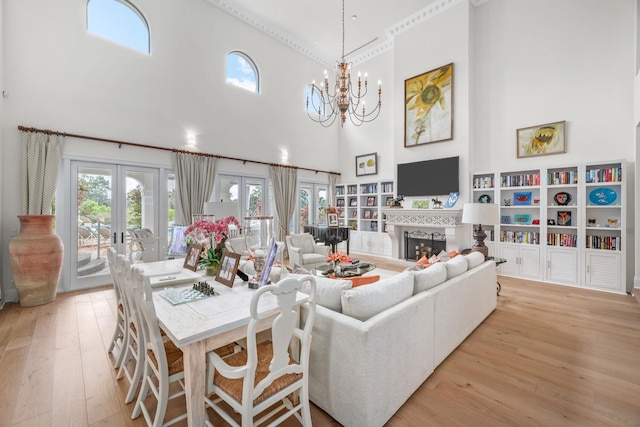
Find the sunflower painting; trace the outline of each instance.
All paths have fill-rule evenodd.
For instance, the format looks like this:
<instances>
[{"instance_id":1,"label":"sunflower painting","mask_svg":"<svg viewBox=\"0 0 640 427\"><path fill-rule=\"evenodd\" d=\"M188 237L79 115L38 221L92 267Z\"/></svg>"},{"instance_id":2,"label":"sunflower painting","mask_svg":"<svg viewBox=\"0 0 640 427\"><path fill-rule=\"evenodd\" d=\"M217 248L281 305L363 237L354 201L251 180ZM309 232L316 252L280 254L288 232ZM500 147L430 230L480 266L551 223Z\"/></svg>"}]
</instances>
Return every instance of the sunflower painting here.
<instances>
[{"instance_id":1,"label":"sunflower painting","mask_svg":"<svg viewBox=\"0 0 640 427\"><path fill-rule=\"evenodd\" d=\"M565 121L557 122L525 128L517 129L517 157L519 158L553 154L557 154L566 153L565 132Z\"/></svg>"},{"instance_id":2,"label":"sunflower painting","mask_svg":"<svg viewBox=\"0 0 640 427\"><path fill-rule=\"evenodd\" d=\"M405 80L405 147L441 141L451 140L453 136L453 63L437 68L420 75Z\"/></svg>"}]
</instances>

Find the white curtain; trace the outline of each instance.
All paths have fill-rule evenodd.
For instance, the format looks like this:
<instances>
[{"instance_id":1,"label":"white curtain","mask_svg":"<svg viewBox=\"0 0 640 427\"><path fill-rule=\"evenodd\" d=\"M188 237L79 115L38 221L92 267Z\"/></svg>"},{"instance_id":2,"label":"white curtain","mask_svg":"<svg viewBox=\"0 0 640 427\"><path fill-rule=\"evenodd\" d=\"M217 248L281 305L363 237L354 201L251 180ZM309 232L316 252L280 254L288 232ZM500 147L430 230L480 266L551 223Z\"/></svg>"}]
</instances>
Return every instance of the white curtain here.
<instances>
[{"instance_id":1,"label":"white curtain","mask_svg":"<svg viewBox=\"0 0 640 427\"><path fill-rule=\"evenodd\" d=\"M270 166L270 178L273 188L276 213L278 220L277 241L285 241L285 236L289 234L289 224L294 214L296 202L297 169L288 167L274 166Z\"/></svg>"},{"instance_id":2,"label":"white curtain","mask_svg":"<svg viewBox=\"0 0 640 427\"><path fill-rule=\"evenodd\" d=\"M21 160L20 177L21 199L21 214L35 215L40 214L50 214L55 194L58 173L60 165L65 137L62 135L31 131L21 131Z\"/></svg>"},{"instance_id":3,"label":"white curtain","mask_svg":"<svg viewBox=\"0 0 640 427\"><path fill-rule=\"evenodd\" d=\"M336 200L335 199L336 186L338 182L339 175L330 173L328 176L329 183L328 198L328 206L332 206L335 207Z\"/></svg>"},{"instance_id":4,"label":"white curtain","mask_svg":"<svg viewBox=\"0 0 640 427\"><path fill-rule=\"evenodd\" d=\"M204 203L209 201L213 190L217 161L216 157L176 152L174 154L174 169L176 176L176 201L177 207L174 221L178 224L191 224L193 214L203 213L204 207Z\"/></svg>"}]
</instances>

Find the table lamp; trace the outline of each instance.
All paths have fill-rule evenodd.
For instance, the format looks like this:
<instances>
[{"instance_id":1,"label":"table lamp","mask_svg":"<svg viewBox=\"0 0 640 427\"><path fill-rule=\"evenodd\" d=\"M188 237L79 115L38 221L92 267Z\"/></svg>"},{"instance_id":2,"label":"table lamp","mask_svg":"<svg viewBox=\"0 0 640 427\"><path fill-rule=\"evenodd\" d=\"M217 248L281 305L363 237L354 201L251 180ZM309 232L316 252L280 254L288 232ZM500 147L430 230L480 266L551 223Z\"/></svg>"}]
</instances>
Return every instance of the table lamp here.
<instances>
[{"instance_id":1,"label":"table lamp","mask_svg":"<svg viewBox=\"0 0 640 427\"><path fill-rule=\"evenodd\" d=\"M473 224L474 226L474 237L475 241L471 251L477 251L483 254L487 259L488 255L488 249L484 243L486 236L481 224L490 225L498 224L499 209L497 204L483 203L465 203L463 207L462 223Z\"/></svg>"}]
</instances>

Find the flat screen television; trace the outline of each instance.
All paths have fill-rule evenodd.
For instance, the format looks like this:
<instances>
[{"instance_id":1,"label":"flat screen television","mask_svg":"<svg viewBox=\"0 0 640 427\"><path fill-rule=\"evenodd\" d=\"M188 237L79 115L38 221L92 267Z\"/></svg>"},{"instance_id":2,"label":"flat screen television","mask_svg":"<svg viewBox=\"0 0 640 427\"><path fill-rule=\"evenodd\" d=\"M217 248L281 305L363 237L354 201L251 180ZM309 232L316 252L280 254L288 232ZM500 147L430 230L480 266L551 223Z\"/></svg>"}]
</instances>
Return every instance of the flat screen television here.
<instances>
[{"instance_id":1,"label":"flat screen television","mask_svg":"<svg viewBox=\"0 0 640 427\"><path fill-rule=\"evenodd\" d=\"M417 162L397 164L397 194L410 197L419 197L448 195L452 192L459 192L459 156L446 158L429 160Z\"/></svg>"}]
</instances>

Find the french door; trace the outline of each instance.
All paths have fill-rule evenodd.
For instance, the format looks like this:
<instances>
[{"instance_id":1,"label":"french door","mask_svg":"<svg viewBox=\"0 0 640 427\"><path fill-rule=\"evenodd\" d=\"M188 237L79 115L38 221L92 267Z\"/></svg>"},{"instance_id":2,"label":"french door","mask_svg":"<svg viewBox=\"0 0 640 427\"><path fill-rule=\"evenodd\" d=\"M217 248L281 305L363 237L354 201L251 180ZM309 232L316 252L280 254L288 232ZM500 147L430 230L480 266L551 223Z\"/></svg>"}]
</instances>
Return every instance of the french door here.
<instances>
[{"instance_id":1,"label":"french door","mask_svg":"<svg viewBox=\"0 0 640 427\"><path fill-rule=\"evenodd\" d=\"M299 212L298 220L299 228L299 233L303 233L306 225L326 225L326 211L328 194L327 185L324 184L301 182L299 186L298 213Z\"/></svg>"},{"instance_id":2,"label":"french door","mask_svg":"<svg viewBox=\"0 0 640 427\"><path fill-rule=\"evenodd\" d=\"M269 209L265 209L267 200L266 193L265 179L261 177L237 176L220 174L216 180L216 185L213 201L230 202L239 202L240 218L237 219L242 223L245 216L259 216L268 214Z\"/></svg>"},{"instance_id":3,"label":"french door","mask_svg":"<svg viewBox=\"0 0 640 427\"><path fill-rule=\"evenodd\" d=\"M64 291L88 288L112 283L107 257L107 249L112 246L118 253L128 255L132 248L131 241L132 231L136 229L147 229L156 236L166 240L167 226L160 227L160 211L165 215L162 223L166 224L167 208L159 209L163 205L159 201L160 169L126 165L72 160L68 163L70 184L68 211L59 216L58 221L68 218L68 226L65 260L65 276L70 279L63 281Z\"/></svg>"}]
</instances>

